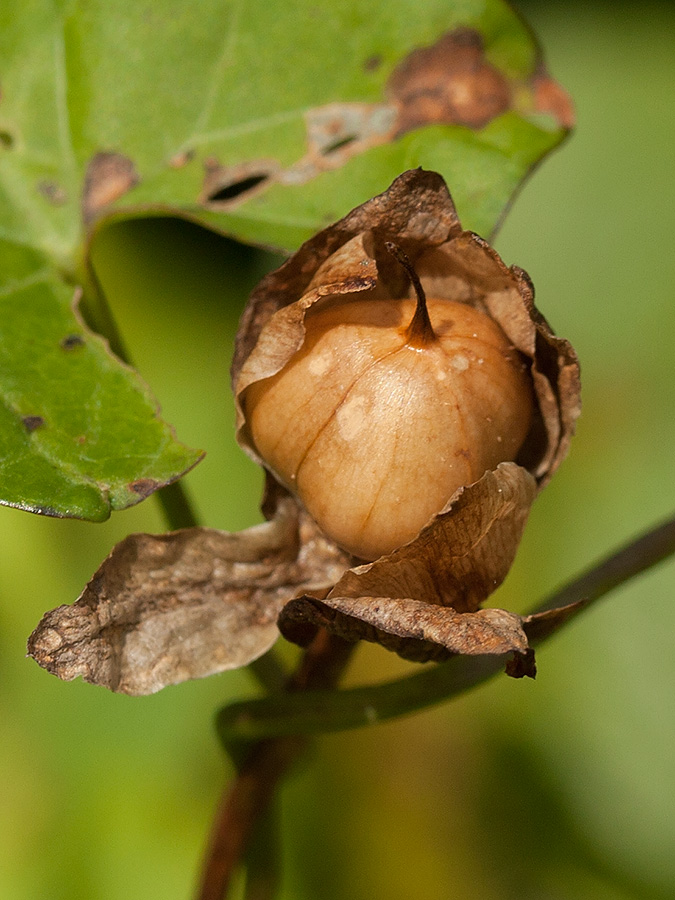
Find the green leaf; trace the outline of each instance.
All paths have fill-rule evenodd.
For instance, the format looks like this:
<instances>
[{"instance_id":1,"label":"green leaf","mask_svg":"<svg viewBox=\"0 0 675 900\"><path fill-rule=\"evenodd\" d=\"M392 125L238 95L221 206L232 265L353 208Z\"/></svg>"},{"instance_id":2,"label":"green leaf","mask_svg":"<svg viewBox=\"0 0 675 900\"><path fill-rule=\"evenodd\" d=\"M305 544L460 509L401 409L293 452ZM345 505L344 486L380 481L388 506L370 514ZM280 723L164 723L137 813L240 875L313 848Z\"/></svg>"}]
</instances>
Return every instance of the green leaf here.
<instances>
[{"instance_id":1,"label":"green leaf","mask_svg":"<svg viewBox=\"0 0 675 900\"><path fill-rule=\"evenodd\" d=\"M200 454L177 444L169 427L158 419L155 403L138 376L111 356L103 341L86 330L71 306L73 291L60 282L47 262L40 264L32 253L0 241L0 262L13 255L13 269L23 275L6 284L0 292L0 479L3 503L43 514L103 520L114 510L131 506L199 461Z\"/></svg>"},{"instance_id":2,"label":"green leaf","mask_svg":"<svg viewBox=\"0 0 675 900\"><path fill-rule=\"evenodd\" d=\"M518 185L533 166L565 136L571 115L567 97L547 75L529 30L502 0L427 0L422 11L412 0L365 4L357 0L325 0L313 5L273 0L264 7L239 0L196 0L192 3L119 0L113 9L102 0L34 0L0 10L0 324L4 469L0 473L0 501L25 508L98 519L141 498L129 485L142 480L148 490L178 478L199 456L176 443L139 379L88 333L71 308L74 285L84 287L83 311L110 339L114 350L121 348L104 313L95 316L96 284L87 273L89 249L96 230L112 219L176 214L246 242L293 250L311 234L385 188L402 171L419 166L439 171L449 184L465 226L486 235L494 230ZM81 334L85 344L75 353L62 351L59 342L69 334ZM44 425L26 429L26 416L42 417Z\"/></svg>"}]
</instances>

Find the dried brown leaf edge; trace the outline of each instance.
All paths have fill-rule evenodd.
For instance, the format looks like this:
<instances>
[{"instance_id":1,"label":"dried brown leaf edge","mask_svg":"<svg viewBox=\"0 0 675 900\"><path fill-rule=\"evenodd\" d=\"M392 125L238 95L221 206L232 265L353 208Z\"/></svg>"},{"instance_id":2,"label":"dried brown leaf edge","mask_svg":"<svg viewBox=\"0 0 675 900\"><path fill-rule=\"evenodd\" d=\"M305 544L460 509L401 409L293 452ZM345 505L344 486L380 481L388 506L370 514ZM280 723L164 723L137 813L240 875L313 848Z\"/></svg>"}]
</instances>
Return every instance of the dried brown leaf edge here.
<instances>
[{"instance_id":1,"label":"dried brown leaf edge","mask_svg":"<svg viewBox=\"0 0 675 900\"><path fill-rule=\"evenodd\" d=\"M556 336L534 305L532 284L523 270L505 265L494 250L477 235L462 230L445 183L437 173L415 170L402 174L389 188L310 240L278 270L267 276L253 293L242 318L235 349L233 372L240 444L256 459L240 404L247 386L280 370L303 343L305 311L325 295L357 293L372 298L408 296L409 284L383 244L394 240L410 257L428 293L468 303L493 317L529 364L538 411L531 432L516 463L503 463L476 482L460 489L414 540L367 565L360 565L322 535L298 502L268 474L264 524L234 535L201 527L160 536L132 535L116 546L76 603L47 613L29 640L29 653L42 666L65 680L77 677L129 694L149 694L167 685L248 664L266 651L278 637L277 620L283 635L304 646L320 626L349 640L373 640L411 660L441 660L455 654L516 654L508 673L519 676L535 674L527 635L537 631L537 619L479 607L507 576L534 498L566 455L579 409L579 365L571 345ZM542 626L551 631L568 619L570 611L548 611Z\"/></svg>"}]
</instances>

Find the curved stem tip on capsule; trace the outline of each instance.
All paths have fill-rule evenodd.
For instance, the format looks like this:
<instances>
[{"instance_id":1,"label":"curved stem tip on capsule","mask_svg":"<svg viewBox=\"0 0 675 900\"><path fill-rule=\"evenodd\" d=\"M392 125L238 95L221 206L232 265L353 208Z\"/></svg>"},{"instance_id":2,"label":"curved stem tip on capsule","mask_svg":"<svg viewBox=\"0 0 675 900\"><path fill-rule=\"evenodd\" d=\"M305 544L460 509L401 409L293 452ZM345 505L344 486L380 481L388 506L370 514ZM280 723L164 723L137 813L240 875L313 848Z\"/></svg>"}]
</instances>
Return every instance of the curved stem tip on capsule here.
<instances>
[{"instance_id":1,"label":"curved stem tip on capsule","mask_svg":"<svg viewBox=\"0 0 675 900\"><path fill-rule=\"evenodd\" d=\"M406 344L415 349L422 349L437 340L428 312L426 296L419 278L412 263L406 253L395 243L387 241L384 248L394 257L405 270L415 291L417 302L415 313L406 331Z\"/></svg>"}]
</instances>

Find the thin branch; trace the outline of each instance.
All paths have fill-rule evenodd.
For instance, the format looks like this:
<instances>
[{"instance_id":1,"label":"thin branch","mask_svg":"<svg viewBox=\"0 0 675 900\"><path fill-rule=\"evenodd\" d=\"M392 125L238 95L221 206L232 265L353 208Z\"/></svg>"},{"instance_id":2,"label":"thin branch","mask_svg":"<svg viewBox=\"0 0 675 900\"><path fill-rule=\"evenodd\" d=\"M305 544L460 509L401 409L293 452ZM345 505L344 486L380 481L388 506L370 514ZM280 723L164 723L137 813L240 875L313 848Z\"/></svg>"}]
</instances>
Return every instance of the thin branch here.
<instances>
[{"instance_id":1,"label":"thin branch","mask_svg":"<svg viewBox=\"0 0 675 900\"><path fill-rule=\"evenodd\" d=\"M256 744L238 773L233 784L224 793L213 824L207 850L201 885L197 895L198 900L221 900L225 897L233 875L244 855L258 822L266 815L270 807L279 782L295 759L299 756L306 744L306 738L291 737Z\"/></svg>"},{"instance_id":2,"label":"thin branch","mask_svg":"<svg viewBox=\"0 0 675 900\"><path fill-rule=\"evenodd\" d=\"M290 694L231 704L219 712L217 725L222 741L260 740L290 735L309 735L340 731L374 724L396 717L412 713L445 701L482 683L504 669L504 658L492 656L462 656L387 683L338 691L315 690L301 695ZM547 598L532 611L532 616L563 607L566 614L528 623L526 616L524 624L533 645L540 643L601 597L675 553L675 517L651 530L603 560Z\"/></svg>"},{"instance_id":3,"label":"thin branch","mask_svg":"<svg viewBox=\"0 0 675 900\"><path fill-rule=\"evenodd\" d=\"M274 646L262 656L248 664L246 669L255 679L270 695L277 696L285 691L288 680L288 671Z\"/></svg>"},{"instance_id":4,"label":"thin branch","mask_svg":"<svg viewBox=\"0 0 675 900\"><path fill-rule=\"evenodd\" d=\"M250 842L257 824L267 821L270 828L270 807L279 781L305 745L305 740L293 737L279 741L267 741L256 744L246 756L231 790L225 794L213 826L200 898L204 900L219 900L224 896L231 877ZM347 659L339 639L330 638L328 643L320 636L316 647L309 647L296 674L289 681L280 662L271 653L249 665L250 671L270 693L277 694L284 689L294 691L310 687L330 687L332 674L337 679ZM80 310L89 327L106 339L112 352L127 365L133 366L132 360L95 271L87 248L77 279L81 284ZM197 527L201 524L192 503L181 482L177 481L155 492L169 530ZM270 857L265 877L250 882L248 898L262 898L272 890L275 879L274 860Z\"/></svg>"},{"instance_id":5,"label":"thin branch","mask_svg":"<svg viewBox=\"0 0 675 900\"><path fill-rule=\"evenodd\" d=\"M308 734L340 730L369 724L418 710L447 699L480 684L503 668L503 657L459 657L409 677L385 684L343 691L329 690L337 682L351 651L350 645L321 631L304 656L285 693L275 697L234 705L222 711L219 717L219 730L224 741L243 741L258 739L244 759L231 790L225 794L211 837L199 900L223 900L232 876L244 853L258 821L266 814L281 778L305 746ZM579 611L615 588L675 553L675 522L674 518L651 530L602 561L539 604L530 615L577 604ZM542 641L570 618L560 617L554 626L541 633Z\"/></svg>"},{"instance_id":6,"label":"thin branch","mask_svg":"<svg viewBox=\"0 0 675 900\"><path fill-rule=\"evenodd\" d=\"M85 248L84 260L77 273L77 279L81 285L82 291L79 304L80 311L88 326L94 331L106 339L111 350L116 356L128 365L132 365L129 353L110 306L91 262L90 250L91 242L90 237Z\"/></svg>"},{"instance_id":7,"label":"thin branch","mask_svg":"<svg viewBox=\"0 0 675 900\"><path fill-rule=\"evenodd\" d=\"M591 603L600 598L610 591L662 561L675 553L675 516L648 531L589 569L545 599L532 610L532 614L570 605L583 600Z\"/></svg>"},{"instance_id":8,"label":"thin branch","mask_svg":"<svg viewBox=\"0 0 675 900\"><path fill-rule=\"evenodd\" d=\"M382 684L332 691L321 690L232 703L218 713L217 726L222 741L252 741L292 735L316 735L369 726L394 718L417 712L447 700L481 683L504 669L504 657L482 655L455 657L444 663L427 666L414 674Z\"/></svg>"},{"instance_id":9,"label":"thin branch","mask_svg":"<svg viewBox=\"0 0 675 900\"><path fill-rule=\"evenodd\" d=\"M256 828L245 859L246 873L246 880L244 900L273 900L277 895L281 882L280 804L278 798L270 803L270 808Z\"/></svg>"},{"instance_id":10,"label":"thin branch","mask_svg":"<svg viewBox=\"0 0 675 900\"><path fill-rule=\"evenodd\" d=\"M307 738L294 735L275 739L233 748L240 761L235 781L224 793L214 821L206 852L202 878L196 900L223 900L227 893L233 875L240 864L254 835L257 826L268 813L278 786L285 774L307 745ZM321 629L305 652L296 671L285 688L291 693L314 689L327 690L337 684L355 646Z\"/></svg>"}]
</instances>

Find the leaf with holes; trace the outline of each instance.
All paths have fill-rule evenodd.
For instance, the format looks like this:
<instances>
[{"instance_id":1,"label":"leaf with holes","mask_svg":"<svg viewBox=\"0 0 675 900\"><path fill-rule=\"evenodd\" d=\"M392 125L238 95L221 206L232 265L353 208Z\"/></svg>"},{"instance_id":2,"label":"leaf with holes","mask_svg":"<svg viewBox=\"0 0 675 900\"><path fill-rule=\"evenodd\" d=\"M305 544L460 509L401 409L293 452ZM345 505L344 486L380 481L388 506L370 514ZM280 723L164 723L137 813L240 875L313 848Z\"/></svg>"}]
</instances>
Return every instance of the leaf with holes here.
<instances>
[{"instance_id":1,"label":"leaf with holes","mask_svg":"<svg viewBox=\"0 0 675 900\"><path fill-rule=\"evenodd\" d=\"M572 122L569 99L547 73L529 30L502 0L428 0L423 13L408 0L364 6L356 0L339 0L313 8L272 0L261 17L255 6L218 0L117 2L113 15L103 0L61 4L37 0L29 6L12 5L0 14L0 376L3 464L0 474L0 501L32 510L97 519L183 474L199 457L176 442L143 385L88 332L72 309L73 289L84 289L82 308L96 328L97 287L89 266L89 247L98 229L111 219L175 214L248 242L293 249L314 232L386 187L401 171L419 166L439 171L449 183L465 226L486 235L495 229L515 189L535 163L562 140Z\"/></svg>"}]
</instances>

